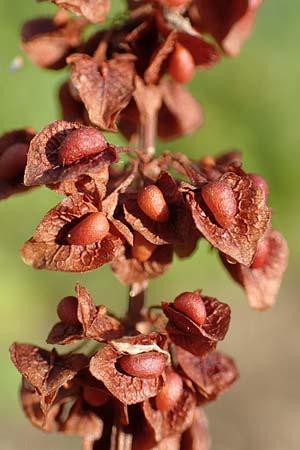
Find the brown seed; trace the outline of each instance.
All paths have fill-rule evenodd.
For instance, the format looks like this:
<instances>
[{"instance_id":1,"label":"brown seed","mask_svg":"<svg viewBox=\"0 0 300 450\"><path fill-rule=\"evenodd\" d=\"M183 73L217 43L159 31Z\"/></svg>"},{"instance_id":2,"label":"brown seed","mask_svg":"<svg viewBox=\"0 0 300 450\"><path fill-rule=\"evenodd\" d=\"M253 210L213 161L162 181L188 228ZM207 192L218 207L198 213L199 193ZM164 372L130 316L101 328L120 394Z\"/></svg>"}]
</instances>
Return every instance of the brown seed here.
<instances>
[{"instance_id":1,"label":"brown seed","mask_svg":"<svg viewBox=\"0 0 300 450\"><path fill-rule=\"evenodd\" d=\"M146 261L151 257L157 246L154 244L145 239L140 233L136 232L134 232L134 240L132 250L132 256L141 262L145 262Z\"/></svg>"},{"instance_id":2,"label":"brown seed","mask_svg":"<svg viewBox=\"0 0 300 450\"><path fill-rule=\"evenodd\" d=\"M107 235L109 231L110 226L108 220L103 212L94 212L96 213L91 213L71 229L67 236L67 240L69 244L74 245L86 245L91 244L97 242L101 242Z\"/></svg>"},{"instance_id":3,"label":"brown seed","mask_svg":"<svg viewBox=\"0 0 300 450\"><path fill-rule=\"evenodd\" d=\"M235 216L237 212L237 203L235 198L234 193L230 186L225 183L221 181L215 181L207 184L201 189L201 194L206 204L212 213L215 219L221 227L226 229L230 227L233 222Z\"/></svg>"},{"instance_id":4,"label":"brown seed","mask_svg":"<svg viewBox=\"0 0 300 450\"><path fill-rule=\"evenodd\" d=\"M265 264L267 260L270 250L270 244L268 239L265 239L261 242L260 242L258 246L250 267L254 269L258 269L263 267Z\"/></svg>"},{"instance_id":5,"label":"brown seed","mask_svg":"<svg viewBox=\"0 0 300 450\"><path fill-rule=\"evenodd\" d=\"M157 186L153 185L148 185L141 190L138 194L137 199L138 204L140 208L148 217L157 222L162 223L166 223L169 219L170 214L168 206L161 191Z\"/></svg>"},{"instance_id":6,"label":"brown seed","mask_svg":"<svg viewBox=\"0 0 300 450\"><path fill-rule=\"evenodd\" d=\"M263 191L265 195L266 201L269 195L269 188L268 184L264 178L263 177L259 175L254 173L250 173L249 175L248 173L249 178L251 179L253 183L256 187L260 187Z\"/></svg>"},{"instance_id":7,"label":"brown seed","mask_svg":"<svg viewBox=\"0 0 300 450\"><path fill-rule=\"evenodd\" d=\"M95 128L91 127L85 127L77 129L70 132L63 141L59 149L58 160L59 158L59 164L64 166L69 165L81 159L81 158L96 154L101 152L107 148L107 142L105 138L101 132Z\"/></svg>"},{"instance_id":8,"label":"brown seed","mask_svg":"<svg viewBox=\"0 0 300 450\"><path fill-rule=\"evenodd\" d=\"M177 82L180 83L185 84L192 80L196 69L195 63L192 55L187 48L182 45L177 43L173 52L169 59L168 72L171 77Z\"/></svg>"},{"instance_id":9,"label":"brown seed","mask_svg":"<svg viewBox=\"0 0 300 450\"><path fill-rule=\"evenodd\" d=\"M110 398L108 394L98 389L88 386L84 386L83 391L83 399L90 405L94 407L99 407L103 405L108 402Z\"/></svg>"},{"instance_id":10,"label":"brown seed","mask_svg":"<svg viewBox=\"0 0 300 450\"><path fill-rule=\"evenodd\" d=\"M170 410L176 405L182 394L183 390L183 382L181 376L175 372L171 369L166 372L166 383L159 392L156 397L156 405L157 409L163 412L166 412Z\"/></svg>"},{"instance_id":11,"label":"brown seed","mask_svg":"<svg viewBox=\"0 0 300 450\"><path fill-rule=\"evenodd\" d=\"M138 355L126 355L119 359L118 361L122 370L127 374L135 377L144 378L155 378L160 376L163 372L165 368L166 364L166 359L164 355L154 351L149 352L137 354Z\"/></svg>"},{"instance_id":12,"label":"brown seed","mask_svg":"<svg viewBox=\"0 0 300 450\"><path fill-rule=\"evenodd\" d=\"M201 297L198 293L192 292L184 292L175 298L173 305L174 305L175 309L183 313L199 325L203 325L206 319L206 311L204 303Z\"/></svg>"},{"instance_id":13,"label":"brown seed","mask_svg":"<svg viewBox=\"0 0 300 450\"><path fill-rule=\"evenodd\" d=\"M77 316L78 302L77 298L73 296L67 296L62 299L59 303L57 307L57 314L61 321L67 324L72 325L77 325L80 323Z\"/></svg>"},{"instance_id":14,"label":"brown seed","mask_svg":"<svg viewBox=\"0 0 300 450\"><path fill-rule=\"evenodd\" d=\"M24 170L26 165L27 159L27 155L29 146L25 143L15 143L6 149L0 156L0 180L8 181L12 180L20 175Z\"/></svg>"}]
</instances>

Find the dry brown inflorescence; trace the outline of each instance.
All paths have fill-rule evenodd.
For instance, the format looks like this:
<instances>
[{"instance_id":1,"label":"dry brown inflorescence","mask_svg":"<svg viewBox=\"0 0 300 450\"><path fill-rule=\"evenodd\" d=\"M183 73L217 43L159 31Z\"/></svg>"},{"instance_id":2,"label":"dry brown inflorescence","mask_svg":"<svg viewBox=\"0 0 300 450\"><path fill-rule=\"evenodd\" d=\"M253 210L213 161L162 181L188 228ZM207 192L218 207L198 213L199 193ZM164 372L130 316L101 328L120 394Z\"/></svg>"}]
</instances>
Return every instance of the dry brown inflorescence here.
<instances>
[{"instance_id":1,"label":"dry brown inflorescence","mask_svg":"<svg viewBox=\"0 0 300 450\"><path fill-rule=\"evenodd\" d=\"M21 251L23 261L35 268L66 272L84 272L97 269L108 262L119 281L130 287L130 301L126 317L116 317L102 305L96 305L86 289L77 283L75 295L63 298L58 305L58 321L48 335L47 343L57 345L79 343L83 353L48 351L30 344L14 343L11 348L11 359L22 375L21 399L24 411L32 423L45 431L55 431L82 436L84 450L208 450L210 442L206 419L202 407L228 389L238 376L234 360L216 350L218 342L225 338L230 322L230 306L199 291L182 293L154 308L144 307L145 291L150 280L163 274L171 266L173 257L186 258L194 252L200 239L205 239L220 255L221 261L230 274L245 290L250 306L261 311L274 303L287 262L287 244L279 232L272 229L267 183L261 176L245 172L239 152L230 152L218 157L206 156L193 161L181 153L163 152L159 157L155 153L155 138L170 139L190 134L203 124L203 114L200 105L183 86L192 78L196 69L208 69L220 61L223 52L234 57L251 30L261 1L161 0L128 1L128 9L123 18L83 39L81 34L89 24L103 22L110 6L108 0L53 0L61 9L54 18L37 18L25 24L22 33L22 46L32 62L49 69L70 68L70 77L59 89L62 118L46 126L37 133L30 129L12 131L0 137L0 197L5 198L17 192L43 185L66 197L47 213ZM112 145L102 131L120 131L129 142L128 147Z\"/></svg>"}]
</instances>

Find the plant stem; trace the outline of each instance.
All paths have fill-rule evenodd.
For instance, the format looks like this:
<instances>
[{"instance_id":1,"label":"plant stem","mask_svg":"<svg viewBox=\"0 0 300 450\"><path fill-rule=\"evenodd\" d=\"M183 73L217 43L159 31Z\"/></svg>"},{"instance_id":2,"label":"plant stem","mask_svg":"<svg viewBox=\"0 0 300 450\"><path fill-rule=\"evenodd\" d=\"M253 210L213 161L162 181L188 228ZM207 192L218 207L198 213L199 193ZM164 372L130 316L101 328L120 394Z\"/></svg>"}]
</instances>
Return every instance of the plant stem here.
<instances>
[{"instance_id":1,"label":"plant stem","mask_svg":"<svg viewBox=\"0 0 300 450\"><path fill-rule=\"evenodd\" d=\"M138 76L136 79L136 87L135 98L140 114L140 119L138 139L138 145L140 150L147 158L151 158L155 153L155 145L157 134L157 119L162 100L158 86L147 86ZM129 329L135 328L136 324L143 319L143 312L145 297L146 287L139 286L138 293L135 292L137 286L130 286L129 301L127 315L127 322Z\"/></svg>"},{"instance_id":2,"label":"plant stem","mask_svg":"<svg viewBox=\"0 0 300 450\"><path fill-rule=\"evenodd\" d=\"M117 426L113 426L112 429L110 447L111 450L130 450L132 447L132 436L129 434L125 433L122 429L122 427Z\"/></svg>"},{"instance_id":3,"label":"plant stem","mask_svg":"<svg viewBox=\"0 0 300 450\"><path fill-rule=\"evenodd\" d=\"M152 157L155 153L155 141L157 126L157 113L151 114L151 112L144 115L141 118L139 133L139 147L147 156Z\"/></svg>"},{"instance_id":4,"label":"plant stem","mask_svg":"<svg viewBox=\"0 0 300 450\"><path fill-rule=\"evenodd\" d=\"M134 328L137 323L143 319L143 316L142 311L144 307L145 297L145 290L142 290L141 292L133 296L129 295L129 300L127 314L127 321L129 328ZM131 292L131 288L130 286L130 290Z\"/></svg>"},{"instance_id":5,"label":"plant stem","mask_svg":"<svg viewBox=\"0 0 300 450\"><path fill-rule=\"evenodd\" d=\"M151 157L155 154L155 145L157 134L157 121L158 113L162 103L162 99L160 90L158 86L151 85L147 85L138 77L136 77L136 88L134 96L140 115L139 134L138 140L139 148L146 156Z\"/></svg>"}]
</instances>

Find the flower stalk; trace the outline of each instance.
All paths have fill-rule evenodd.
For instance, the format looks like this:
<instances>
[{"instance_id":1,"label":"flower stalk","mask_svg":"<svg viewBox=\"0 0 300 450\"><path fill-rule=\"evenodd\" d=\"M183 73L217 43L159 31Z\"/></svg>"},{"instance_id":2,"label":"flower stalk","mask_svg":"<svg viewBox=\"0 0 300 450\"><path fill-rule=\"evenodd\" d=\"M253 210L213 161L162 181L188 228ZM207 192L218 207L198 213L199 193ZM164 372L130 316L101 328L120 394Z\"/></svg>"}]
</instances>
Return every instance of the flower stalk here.
<instances>
[{"instance_id":1,"label":"flower stalk","mask_svg":"<svg viewBox=\"0 0 300 450\"><path fill-rule=\"evenodd\" d=\"M58 305L58 320L48 334L47 343L58 346L78 343L77 350L61 353L54 349L50 351L30 344L14 343L10 349L12 361L22 375L21 401L25 413L33 425L45 431L82 436L84 450L209 450L210 439L203 407L227 390L238 379L238 371L232 358L217 351L217 346L227 335L232 311L227 304L199 290L178 293L175 299L162 299L155 312L144 305L149 282L169 270L174 256L187 259L195 251L200 240L206 239L219 255L221 264L245 290L250 306L258 310L266 309L274 303L287 262L288 250L284 237L272 228L267 183L260 175L246 172L240 152L231 152L215 157L198 157L193 161L182 153L164 152L158 157L155 148L157 139L169 140L192 133L203 124L202 108L184 86L194 75L196 69L206 70L218 63L223 55L236 56L251 30L261 2L243 1L214 2L203 0L127 0L128 13L117 22L98 29L85 40L81 35L90 23L104 23L109 9L109 0L51 0L62 9L52 18L38 18L25 23L22 32L22 47L34 64L53 70L69 66L69 79L61 86L59 94L62 117L36 133L30 129L12 131L0 137L0 199L43 185L65 197L47 213L21 250L23 261L35 268L65 272L84 272L98 269L109 262L115 277L129 288L128 308L124 318L114 314L93 299L86 288L77 283L74 295L61 299ZM136 148L112 145L103 132L120 132Z\"/></svg>"}]
</instances>

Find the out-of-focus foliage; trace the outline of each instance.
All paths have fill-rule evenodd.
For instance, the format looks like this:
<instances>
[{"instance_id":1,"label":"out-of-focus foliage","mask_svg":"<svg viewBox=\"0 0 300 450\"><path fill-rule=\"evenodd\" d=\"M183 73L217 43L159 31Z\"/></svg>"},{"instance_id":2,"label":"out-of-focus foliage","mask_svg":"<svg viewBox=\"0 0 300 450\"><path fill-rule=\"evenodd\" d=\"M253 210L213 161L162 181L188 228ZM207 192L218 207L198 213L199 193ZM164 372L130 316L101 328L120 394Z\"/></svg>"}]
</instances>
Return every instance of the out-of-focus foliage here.
<instances>
[{"instance_id":1,"label":"out-of-focus foliage","mask_svg":"<svg viewBox=\"0 0 300 450\"><path fill-rule=\"evenodd\" d=\"M159 148L184 151L194 158L234 148L243 150L246 171L262 173L270 185L270 204L274 211L273 223L288 239L291 251L290 267L283 284L278 304L272 311L261 314L249 310L244 293L232 283L217 259L202 242L193 259L177 262L166 276L150 284L149 301L171 300L180 291L204 288L207 295L213 295L231 304L233 311L232 330L224 349L235 357L241 372L241 380L238 386L216 405L208 408L215 450L253 450L296 450L299 443L297 417L299 402L299 365L295 359L298 329L297 314L297 274L300 262L298 189L300 160L299 114L300 92L299 88L300 64L298 44L300 40L299 5L294 0L276 1L266 0L260 12L254 33L243 49L240 56L233 60L226 59L212 70L197 74L190 89L203 106L206 118L205 126L192 136L166 144L159 143ZM88 287L95 299L108 305L115 311L126 308L126 289L118 284L107 267L85 275L39 272L24 265L19 257L19 248L31 234L43 215L57 203L57 195L43 188L0 202L0 241L1 321L0 334L1 382L2 400L0 404L1 423L0 428L0 447L8 450L70 448L72 440L44 436L30 427L21 414L16 393L19 376L10 362L7 349L13 340L32 342L42 345L54 320L56 304L63 296L73 294L76 280ZM18 35L22 22L34 16L56 11L56 7L43 3L2 0L0 19L0 74L1 84L0 133L19 127L31 126L38 130L59 116L54 94L67 73L42 70L32 66L20 49ZM12 64L17 56L24 58L24 65L18 70L12 72ZM17 427L20 431L19 436L8 434ZM120 143L118 136L112 136L113 142ZM114 1L114 6L120 7L121 3Z\"/></svg>"}]
</instances>

